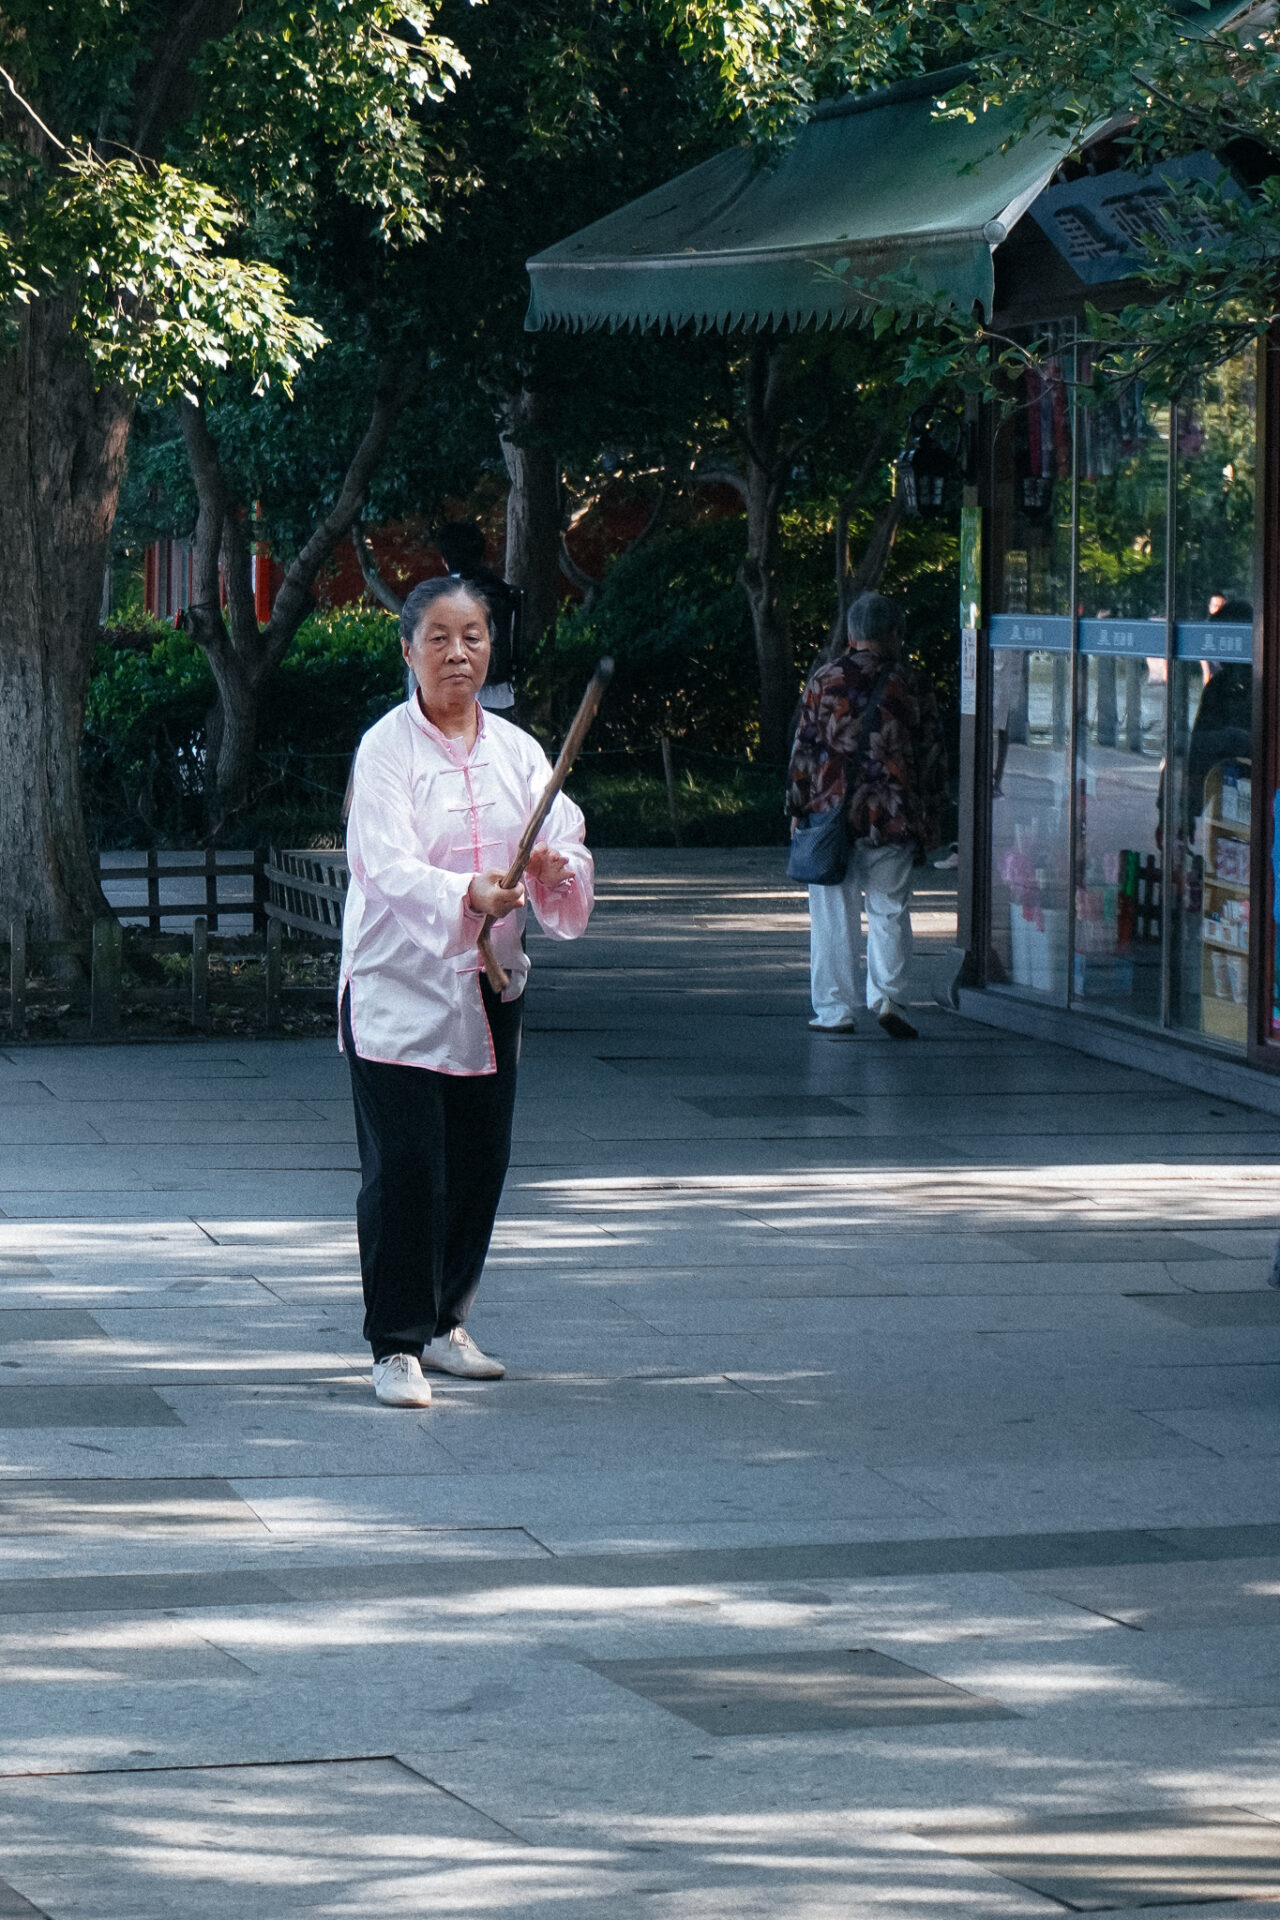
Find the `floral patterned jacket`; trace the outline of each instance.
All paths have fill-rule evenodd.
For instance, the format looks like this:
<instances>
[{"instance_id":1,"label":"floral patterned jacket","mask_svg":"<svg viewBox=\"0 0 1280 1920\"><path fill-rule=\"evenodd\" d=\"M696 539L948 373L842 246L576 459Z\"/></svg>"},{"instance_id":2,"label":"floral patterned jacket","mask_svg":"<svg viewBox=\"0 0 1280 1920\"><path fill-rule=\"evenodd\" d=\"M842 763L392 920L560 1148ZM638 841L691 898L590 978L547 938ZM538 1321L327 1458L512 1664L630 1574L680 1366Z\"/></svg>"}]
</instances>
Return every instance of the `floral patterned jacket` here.
<instances>
[{"instance_id":1,"label":"floral patterned jacket","mask_svg":"<svg viewBox=\"0 0 1280 1920\"><path fill-rule=\"evenodd\" d=\"M874 846L912 843L922 853L938 846L937 807L946 779L945 755L933 693L906 664L895 668L885 683L865 758L856 765L866 705L884 664L881 657L868 649L850 649L814 672L806 686L789 769L787 811L795 816L826 812L844 801L850 839Z\"/></svg>"}]
</instances>

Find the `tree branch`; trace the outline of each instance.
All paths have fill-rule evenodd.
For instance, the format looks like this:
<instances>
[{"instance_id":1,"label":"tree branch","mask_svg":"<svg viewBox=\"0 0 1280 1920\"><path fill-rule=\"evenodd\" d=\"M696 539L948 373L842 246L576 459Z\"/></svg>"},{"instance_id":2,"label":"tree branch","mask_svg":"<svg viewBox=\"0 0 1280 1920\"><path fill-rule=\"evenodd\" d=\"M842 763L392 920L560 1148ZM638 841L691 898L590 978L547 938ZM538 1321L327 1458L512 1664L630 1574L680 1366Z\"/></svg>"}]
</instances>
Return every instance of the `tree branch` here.
<instances>
[{"instance_id":1,"label":"tree branch","mask_svg":"<svg viewBox=\"0 0 1280 1920\"><path fill-rule=\"evenodd\" d=\"M158 153L165 133L189 111L193 99L192 62L202 43L222 37L232 29L242 10L239 0L191 0L191 5L160 10L155 56L146 80L139 90L131 146L138 153Z\"/></svg>"},{"instance_id":2,"label":"tree branch","mask_svg":"<svg viewBox=\"0 0 1280 1920\"><path fill-rule=\"evenodd\" d=\"M577 562L568 548L566 536L562 533L559 540L559 562L561 574L582 594L582 604L585 609L593 605L604 580L591 575ZM660 485L655 503L643 528L627 545L623 551L628 554L640 547L653 535L662 519L667 499L667 491L665 485ZM591 502L571 519L568 531L572 531L594 502Z\"/></svg>"},{"instance_id":3,"label":"tree branch","mask_svg":"<svg viewBox=\"0 0 1280 1920\"><path fill-rule=\"evenodd\" d=\"M192 596L189 611L196 637L205 648L214 650L229 643L220 603L220 563L223 530L230 508L225 479L203 405L183 397L177 408L188 464L197 495L198 511L193 544Z\"/></svg>"},{"instance_id":4,"label":"tree branch","mask_svg":"<svg viewBox=\"0 0 1280 1920\"><path fill-rule=\"evenodd\" d=\"M745 506L748 498L749 489L746 477L734 468L712 466L700 469L693 474L694 484L723 484L729 486L738 494Z\"/></svg>"},{"instance_id":5,"label":"tree branch","mask_svg":"<svg viewBox=\"0 0 1280 1920\"><path fill-rule=\"evenodd\" d=\"M563 532L558 538L558 562L560 571L564 577L582 596L582 603L584 610L592 605L602 584L602 579L592 575L579 565L569 550Z\"/></svg>"},{"instance_id":6,"label":"tree branch","mask_svg":"<svg viewBox=\"0 0 1280 1920\"><path fill-rule=\"evenodd\" d=\"M778 459L777 439L779 423L780 387L785 349L773 340L758 336L752 343L748 359L742 435L750 460L765 473L772 474Z\"/></svg>"},{"instance_id":7,"label":"tree branch","mask_svg":"<svg viewBox=\"0 0 1280 1920\"><path fill-rule=\"evenodd\" d=\"M61 153L70 156L71 151L52 131L40 117L34 108L19 91L12 77L6 69L0 66L0 78L4 83L16 103L34 124Z\"/></svg>"},{"instance_id":8,"label":"tree branch","mask_svg":"<svg viewBox=\"0 0 1280 1920\"><path fill-rule=\"evenodd\" d=\"M246 537L243 520L236 508L231 508L224 518L221 544L222 580L227 602L227 618L232 644L240 654L253 662L258 654L260 633L254 589L251 545Z\"/></svg>"},{"instance_id":9,"label":"tree branch","mask_svg":"<svg viewBox=\"0 0 1280 1920\"><path fill-rule=\"evenodd\" d=\"M403 608L403 601L382 577L371 549L366 538L362 521L357 517L351 525L351 539L366 587L375 600L389 612L398 616Z\"/></svg>"},{"instance_id":10,"label":"tree branch","mask_svg":"<svg viewBox=\"0 0 1280 1920\"><path fill-rule=\"evenodd\" d=\"M287 567L262 638L272 665L282 657L311 604L311 589L321 566L358 516L369 483L384 454L395 421L416 382L418 369L408 370L398 359L386 358L379 365L374 401L368 426L349 463L337 500Z\"/></svg>"},{"instance_id":11,"label":"tree branch","mask_svg":"<svg viewBox=\"0 0 1280 1920\"><path fill-rule=\"evenodd\" d=\"M874 590L879 583L890 554L902 516L902 499L900 494L896 494L879 509L857 568L852 577L849 588L850 602L862 593Z\"/></svg>"},{"instance_id":12,"label":"tree branch","mask_svg":"<svg viewBox=\"0 0 1280 1920\"><path fill-rule=\"evenodd\" d=\"M629 545L626 551L632 551L648 541L657 530L663 518L667 501L667 491L665 485L660 484L656 501L648 520L640 532Z\"/></svg>"}]
</instances>

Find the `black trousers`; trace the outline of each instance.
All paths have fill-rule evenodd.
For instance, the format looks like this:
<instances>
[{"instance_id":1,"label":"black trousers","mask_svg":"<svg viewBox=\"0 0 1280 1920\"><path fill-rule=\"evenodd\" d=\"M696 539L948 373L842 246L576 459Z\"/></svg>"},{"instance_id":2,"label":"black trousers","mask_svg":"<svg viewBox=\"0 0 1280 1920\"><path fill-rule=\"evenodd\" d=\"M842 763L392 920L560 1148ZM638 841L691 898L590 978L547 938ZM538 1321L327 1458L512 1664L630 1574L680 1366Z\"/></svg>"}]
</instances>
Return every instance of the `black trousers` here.
<instances>
[{"instance_id":1,"label":"black trousers","mask_svg":"<svg viewBox=\"0 0 1280 1920\"><path fill-rule=\"evenodd\" d=\"M524 999L504 1004L482 977L480 985L498 1064L493 1074L457 1076L411 1066L360 1059L353 1044L347 995L341 1009L343 1039L350 1070L362 1180L357 1203L357 1225L365 1306L364 1335L378 1360L400 1351L420 1355L425 1343L465 1322L477 1291L508 1166Z\"/></svg>"}]
</instances>

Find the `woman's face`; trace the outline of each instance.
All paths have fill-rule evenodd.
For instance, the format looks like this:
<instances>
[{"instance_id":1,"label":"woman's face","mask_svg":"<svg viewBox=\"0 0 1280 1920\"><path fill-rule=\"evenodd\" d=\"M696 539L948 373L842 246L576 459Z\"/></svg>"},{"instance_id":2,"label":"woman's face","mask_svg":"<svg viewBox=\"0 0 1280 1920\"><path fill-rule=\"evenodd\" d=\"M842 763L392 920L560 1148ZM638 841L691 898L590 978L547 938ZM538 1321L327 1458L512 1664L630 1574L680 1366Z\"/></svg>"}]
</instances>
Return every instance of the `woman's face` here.
<instances>
[{"instance_id":1,"label":"woman's face","mask_svg":"<svg viewBox=\"0 0 1280 1920\"><path fill-rule=\"evenodd\" d=\"M403 646L404 657L417 682L426 709L456 710L472 703L486 678L490 655L488 622L484 609L471 595L462 590L435 600L420 618L413 640Z\"/></svg>"}]
</instances>

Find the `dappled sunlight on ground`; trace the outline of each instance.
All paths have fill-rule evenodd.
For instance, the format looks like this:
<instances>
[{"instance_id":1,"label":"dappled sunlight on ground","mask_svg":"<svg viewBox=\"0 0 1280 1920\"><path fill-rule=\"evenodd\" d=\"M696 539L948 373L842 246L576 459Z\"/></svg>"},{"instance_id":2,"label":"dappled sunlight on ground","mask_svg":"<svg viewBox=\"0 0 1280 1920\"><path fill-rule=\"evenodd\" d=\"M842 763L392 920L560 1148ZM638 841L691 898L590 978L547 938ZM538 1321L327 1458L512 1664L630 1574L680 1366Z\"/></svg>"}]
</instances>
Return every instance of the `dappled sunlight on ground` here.
<instances>
[{"instance_id":1,"label":"dappled sunlight on ground","mask_svg":"<svg viewBox=\"0 0 1280 1920\"><path fill-rule=\"evenodd\" d=\"M430 1410L392 1411L371 1397L352 1211L356 1163L344 1064L323 1040L0 1051L0 1914L20 1895L49 1920L365 1920L370 1913L466 1920L1035 1920L1078 1907L1071 1876L1091 1873L1100 1911L1280 1920L1280 1440L1280 1299L1264 1284L1280 1218L1275 1122L1231 1102L956 1019L933 1003L933 966L953 936L946 880L925 870L910 996L922 1039L899 1047L865 1021L848 1044L809 1035L804 901L772 850L608 857L594 932L576 949L530 934L533 971L515 1157L472 1327L509 1368L496 1385L437 1377Z\"/></svg>"}]
</instances>

